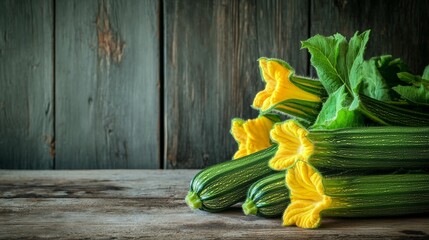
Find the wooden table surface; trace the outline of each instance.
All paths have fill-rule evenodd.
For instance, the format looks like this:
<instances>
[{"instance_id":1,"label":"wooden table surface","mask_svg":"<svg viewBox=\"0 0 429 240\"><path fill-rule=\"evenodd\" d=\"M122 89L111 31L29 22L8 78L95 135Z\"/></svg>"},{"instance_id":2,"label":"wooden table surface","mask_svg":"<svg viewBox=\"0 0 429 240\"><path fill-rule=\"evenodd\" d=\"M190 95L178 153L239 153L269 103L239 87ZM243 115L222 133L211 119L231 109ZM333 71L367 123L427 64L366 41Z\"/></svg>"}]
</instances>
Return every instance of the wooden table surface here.
<instances>
[{"instance_id":1,"label":"wooden table surface","mask_svg":"<svg viewBox=\"0 0 429 240\"><path fill-rule=\"evenodd\" d=\"M294 227L281 227L281 219L265 219L253 216L245 216L238 206L226 212L216 214L189 210L184 201L190 181L196 170L94 170L72 171L22 171L0 170L0 239L30 238L35 239L117 239L140 238L175 239L223 239L227 238L240 239L360 239L364 238L381 239L407 239L412 238L429 239L429 216L418 216L403 218L345 219L324 218L321 229L307 230Z\"/></svg>"}]
</instances>

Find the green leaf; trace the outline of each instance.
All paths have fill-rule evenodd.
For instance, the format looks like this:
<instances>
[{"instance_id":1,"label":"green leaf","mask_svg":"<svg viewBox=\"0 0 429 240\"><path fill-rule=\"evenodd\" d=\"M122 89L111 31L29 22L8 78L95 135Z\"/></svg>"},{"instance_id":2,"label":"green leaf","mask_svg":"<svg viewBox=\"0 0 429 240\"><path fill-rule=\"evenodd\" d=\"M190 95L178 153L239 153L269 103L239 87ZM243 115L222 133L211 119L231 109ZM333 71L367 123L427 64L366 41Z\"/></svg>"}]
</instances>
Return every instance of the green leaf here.
<instances>
[{"instance_id":1,"label":"green leaf","mask_svg":"<svg viewBox=\"0 0 429 240\"><path fill-rule=\"evenodd\" d=\"M423 75L422 73L422 78L426 80L429 80L429 65L427 65L424 70Z\"/></svg>"},{"instance_id":2,"label":"green leaf","mask_svg":"<svg viewBox=\"0 0 429 240\"><path fill-rule=\"evenodd\" d=\"M391 100L390 95L390 88L387 84L385 80L379 71L377 67L376 60L372 58L371 60L363 62L362 67L362 73L361 75L363 79L362 82L361 93L367 96L378 100L385 101Z\"/></svg>"},{"instance_id":3,"label":"green leaf","mask_svg":"<svg viewBox=\"0 0 429 240\"><path fill-rule=\"evenodd\" d=\"M307 48L311 55L311 63L315 68L321 82L329 94L334 92L344 84L350 94L352 93L351 84L349 78L353 65L356 71L363 60L363 56L366 44L369 38L369 30L358 35L357 31L348 44L345 37L340 34L335 34L334 36L326 37L319 35L317 35L307 40L302 42L302 48ZM356 86L360 83L355 75L355 81L352 85Z\"/></svg>"},{"instance_id":4,"label":"green leaf","mask_svg":"<svg viewBox=\"0 0 429 240\"><path fill-rule=\"evenodd\" d=\"M388 101L397 98L397 93L390 88L404 82L398 78L397 73L407 69L404 63L398 58L394 59L391 55L382 55L384 56L374 57L367 61L363 61L360 55L357 57L350 71L350 80L351 87L354 93L360 93L375 99L383 101ZM356 86L360 86L360 91L356 90Z\"/></svg>"},{"instance_id":5,"label":"green leaf","mask_svg":"<svg viewBox=\"0 0 429 240\"><path fill-rule=\"evenodd\" d=\"M406 72L401 72L397 73L398 78L403 81L401 84L404 82L408 84L417 85L419 85L421 81L422 83L422 78L420 76L411 74L412 73Z\"/></svg>"},{"instance_id":6,"label":"green leaf","mask_svg":"<svg viewBox=\"0 0 429 240\"><path fill-rule=\"evenodd\" d=\"M363 118L357 107L359 107L358 98L351 98L349 94L346 90L344 85L343 85L328 97L327 101L324 104L314 124L311 128L314 129L333 129L350 127L363 126Z\"/></svg>"},{"instance_id":7,"label":"green leaf","mask_svg":"<svg viewBox=\"0 0 429 240\"><path fill-rule=\"evenodd\" d=\"M429 104L429 89L428 89L422 85L418 86L420 87L412 86L403 86L399 85L393 88L393 89L405 99L406 99L412 102L417 103Z\"/></svg>"},{"instance_id":8,"label":"green leaf","mask_svg":"<svg viewBox=\"0 0 429 240\"><path fill-rule=\"evenodd\" d=\"M343 49L345 44L347 44L344 37L341 38L339 34L330 37L326 37L319 35L317 35L305 41L301 42L303 48L307 48L311 55L311 63L315 68L321 82L329 94L333 93L340 87L344 84L345 80L345 76L339 73L346 72L342 69L338 70L337 61L340 55L345 54L339 49Z\"/></svg>"},{"instance_id":9,"label":"green leaf","mask_svg":"<svg viewBox=\"0 0 429 240\"><path fill-rule=\"evenodd\" d=\"M400 85L393 87L393 90L397 92L401 97L409 101L416 103L425 104L429 104L429 66L427 66L424 71L422 77L418 76L419 75L414 75L408 72L401 72L397 74L400 79L405 82L412 85L408 86L404 86Z\"/></svg>"},{"instance_id":10,"label":"green leaf","mask_svg":"<svg viewBox=\"0 0 429 240\"><path fill-rule=\"evenodd\" d=\"M337 59L336 69L339 74L341 77L342 81L340 87L345 84L347 83L347 81L349 73L348 74L349 69L347 67L347 62L348 46L347 39L343 36L342 35L338 33L334 35L334 40L335 38L337 42L336 51L336 61Z\"/></svg>"},{"instance_id":11,"label":"green leaf","mask_svg":"<svg viewBox=\"0 0 429 240\"><path fill-rule=\"evenodd\" d=\"M347 74L347 80L349 76L349 74L350 70L351 71L353 67L353 65L360 64L364 61L364 58L363 58L366 45L369 39L370 30L365 31L361 34L359 36L357 31L352 38L350 40L346 57L346 69L349 71Z\"/></svg>"},{"instance_id":12,"label":"green leaf","mask_svg":"<svg viewBox=\"0 0 429 240\"><path fill-rule=\"evenodd\" d=\"M357 97L360 91L361 83L363 80L362 76L363 66L364 61L363 57L366 44L369 38L369 30L359 35L355 34L350 41L348 54L347 55L347 66L349 70L349 78L348 78L350 89L355 98Z\"/></svg>"},{"instance_id":13,"label":"green leaf","mask_svg":"<svg viewBox=\"0 0 429 240\"><path fill-rule=\"evenodd\" d=\"M403 84L397 75L400 72L408 72L409 70L405 63L399 58L394 58L390 55L381 55L383 56L374 57L369 61L373 61L384 80L386 85L390 88L391 88L400 84Z\"/></svg>"}]
</instances>

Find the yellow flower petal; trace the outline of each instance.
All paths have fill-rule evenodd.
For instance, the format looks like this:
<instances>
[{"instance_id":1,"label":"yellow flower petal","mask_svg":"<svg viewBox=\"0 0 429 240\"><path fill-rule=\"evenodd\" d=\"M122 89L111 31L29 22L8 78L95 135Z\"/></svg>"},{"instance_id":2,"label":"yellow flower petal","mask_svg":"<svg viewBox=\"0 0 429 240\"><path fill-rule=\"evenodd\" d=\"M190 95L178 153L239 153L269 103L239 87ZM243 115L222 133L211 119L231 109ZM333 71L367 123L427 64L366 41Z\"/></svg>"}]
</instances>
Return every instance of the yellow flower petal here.
<instances>
[{"instance_id":1,"label":"yellow flower petal","mask_svg":"<svg viewBox=\"0 0 429 240\"><path fill-rule=\"evenodd\" d=\"M307 163L300 161L287 171L286 178L286 183L289 189L290 193L291 204L288 206L283 215L283 225L287 226L292 225L304 228L315 228L319 226L321 219L320 212L330 207L332 200L330 197L324 194L324 189L322 181L322 176L317 172Z\"/></svg>"},{"instance_id":2,"label":"yellow flower petal","mask_svg":"<svg viewBox=\"0 0 429 240\"><path fill-rule=\"evenodd\" d=\"M233 119L231 129L231 133L237 142L239 147L233 158L235 159L246 156L272 146L270 138L269 133L274 123L273 121L263 116L262 116L255 119L251 119L246 121L239 119Z\"/></svg>"},{"instance_id":3,"label":"yellow flower petal","mask_svg":"<svg viewBox=\"0 0 429 240\"><path fill-rule=\"evenodd\" d=\"M265 89L259 92L254 99L253 104L254 107L263 111L267 110L277 104L286 100L291 99L296 99L317 102L321 101L320 97L311 93L307 92L300 88L295 85L291 80L291 78L294 74L294 70L285 66L275 59L260 58L259 63L261 74L266 84Z\"/></svg>"},{"instance_id":4,"label":"yellow flower petal","mask_svg":"<svg viewBox=\"0 0 429 240\"><path fill-rule=\"evenodd\" d=\"M239 143L243 143L245 142L247 138L246 133L243 127L243 125L245 122L245 121L241 119L236 118L232 120L231 133L236 141Z\"/></svg>"},{"instance_id":5,"label":"yellow flower petal","mask_svg":"<svg viewBox=\"0 0 429 240\"><path fill-rule=\"evenodd\" d=\"M247 153L247 149L246 149L243 144L243 147L239 147L239 148L233 156L233 159L237 159L248 155Z\"/></svg>"},{"instance_id":6,"label":"yellow flower petal","mask_svg":"<svg viewBox=\"0 0 429 240\"><path fill-rule=\"evenodd\" d=\"M301 160L307 161L309 157L313 154L313 145L307 137L308 131L302 127L293 120L289 120L285 122L280 124L276 124L273 128L270 133L271 139L279 145L278 149L274 157L270 160L269 164L272 169L279 170L283 170L293 165L296 161Z\"/></svg>"},{"instance_id":7,"label":"yellow flower petal","mask_svg":"<svg viewBox=\"0 0 429 240\"><path fill-rule=\"evenodd\" d=\"M247 155L247 152L245 144L247 140L247 135L243 125L245 121L241 119L236 118L232 120L232 124L230 132L238 144L238 149L236 153L234 154L233 159L236 159Z\"/></svg>"}]
</instances>

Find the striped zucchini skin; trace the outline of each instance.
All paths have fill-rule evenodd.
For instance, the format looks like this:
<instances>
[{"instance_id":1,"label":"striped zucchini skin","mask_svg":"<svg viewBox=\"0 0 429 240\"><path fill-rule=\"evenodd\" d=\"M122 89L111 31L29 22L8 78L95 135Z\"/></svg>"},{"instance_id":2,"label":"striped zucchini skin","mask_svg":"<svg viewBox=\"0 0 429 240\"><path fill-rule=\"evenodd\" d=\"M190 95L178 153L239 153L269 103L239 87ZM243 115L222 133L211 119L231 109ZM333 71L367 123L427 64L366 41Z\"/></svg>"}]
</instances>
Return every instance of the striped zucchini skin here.
<instances>
[{"instance_id":1,"label":"striped zucchini skin","mask_svg":"<svg viewBox=\"0 0 429 240\"><path fill-rule=\"evenodd\" d=\"M194 176L190 184L190 189L186 199L187 204L192 208L196 208L210 212L216 212L221 211L245 199L247 190L250 185L256 181L266 176L273 174L273 170L268 167L268 162L274 155L277 149L277 144L268 148L244 157L237 159L220 163L204 169Z\"/></svg>"},{"instance_id":2,"label":"striped zucchini skin","mask_svg":"<svg viewBox=\"0 0 429 240\"><path fill-rule=\"evenodd\" d=\"M419 111L411 109L412 106L409 106L410 108L399 107L399 106L374 99L371 98L364 95L360 95L361 102L363 103L364 108L367 113L376 117L382 121L385 125L406 126L429 126L429 119L428 108L424 106L420 106L423 108Z\"/></svg>"},{"instance_id":3,"label":"striped zucchini skin","mask_svg":"<svg viewBox=\"0 0 429 240\"><path fill-rule=\"evenodd\" d=\"M309 132L308 137L314 145L314 152L310 158L310 163L319 169L324 167L346 169L388 170L403 169L422 169L429 168L429 127L412 127L390 126L382 126L380 127L373 127L349 128L334 130L317 130Z\"/></svg>"},{"instance_id":4,"label":"striped zucchini skin","mask_svg":"<svg viewBox=\"0 0 429 240\"><path fill-rule=\"evenodd\" d=\"M426 213L429 212L429 174L422 172L416 173L390 174L377 175L351 176L325 177L323 181L324 190L324 194L331 197L334 203L330 208L323 211L321 216L348 217L363 217L386 216L395 216Z\"/></svg>"},{"instance_id":5,"label":"striped zucchini skin","mask_svg":"<svg viewBox=\"0 0 429 240\"><path fill-rule=\"evenodd\" d=\"M250 214L265 217L277 217L281 216L286 208L290 204L289 192L286 186L285 181L285 170L268 176L255 182L248 190L247 197L245 202L242 206L243 210L246 215Z\"/></svg>"}]
</instances>

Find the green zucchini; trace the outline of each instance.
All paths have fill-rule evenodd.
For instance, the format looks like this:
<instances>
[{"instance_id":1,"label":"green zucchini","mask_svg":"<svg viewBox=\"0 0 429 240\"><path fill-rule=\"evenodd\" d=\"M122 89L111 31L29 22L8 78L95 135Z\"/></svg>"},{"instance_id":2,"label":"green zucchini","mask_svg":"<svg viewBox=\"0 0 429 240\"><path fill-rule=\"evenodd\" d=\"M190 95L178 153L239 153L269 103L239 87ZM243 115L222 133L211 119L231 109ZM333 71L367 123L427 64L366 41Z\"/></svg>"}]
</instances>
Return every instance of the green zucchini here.
<instances>
[{"instance_id":1,"label":"green zucchini","mask_svg":"<svg viewBox=\"0 0 429 240\"><path fill-rule=\"evenodd\" d=\"M247 197L245 203L242 205L243 211L246 215L256 215L264 217L276 217L281 216L286 208L290 202L288 190L285 184L285 173L286 172L283 171L270 175L252 184L247 193Z\"/></svg>"},{"instance_id":2,"label":"green zucchini","mask_svg":"<svg viewBox=\"0 0 429 240\"><path fill-rule=\"evenodd\" d=\"M304 228L317 228L320 224L323 216L330 217L371 217L394 216L429 213L429 174L423 171L408 171L391 174L361 175L350 175L347 173L340 175L327 175L305 162L299 161L287 170L286 183L289 190L291 201L283 215L283 226L295 225Z\"/></svg>"},{"instance_id":3,"label":"green zucchini","mask_svg":"<svg viewBox=\"0 0 429 240\"><path fill-rule=\"evenodd\" d=\"M386 171L390 172L404 169L408 170L417 169L425 169L429 168L429 126L421 127L384 126L372 127L363 127L347 128L331 130L308 130L294 120L289 120L280 124L276 124L270 132L272 140L278 144L279 148L276 154L270 161L271 168L278 170L283 170L293 165L296 161L301 160L308 162L317 168L325 168L352 171Z\"/></svg>"},{"instance_id":4,"label":"green zucchini","mask_svg":"<svg viewBox=\"0 0 429 240\"><path fill-rule=\"evenodd\" d=\"M377 100L366 96L361 94L360 97L362 103L361 110L365 115L380 123L384 125L401 126L429 126L429 115L427 106L422 106L418 109L419 106L414 104L403 104L403 106L396 104L393 102L390 103Z\"/></svg>"},{"instance_id":5,"label":"green zucchini","mask_svg":"<svg viewBox=\"0 0 429 240\"><path fill-rule=\"evenodd\" d=\"M277 144L273 146L244 157L220 163L204 169L194 176L190 184L190 189L185 200L189 207L193 209L199 209L210 212L216 212L221 211L245 199L247 190L250 185L256 181L266 176L273 174L275 172L268 166L268 162L275 153L277 149Z\"/></svg>"}]
</instances>

